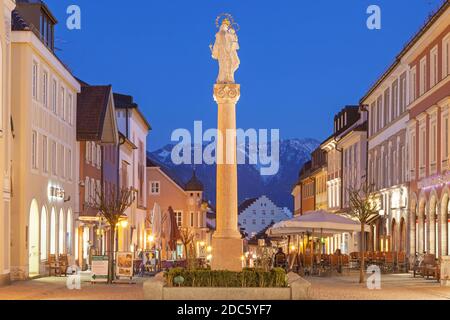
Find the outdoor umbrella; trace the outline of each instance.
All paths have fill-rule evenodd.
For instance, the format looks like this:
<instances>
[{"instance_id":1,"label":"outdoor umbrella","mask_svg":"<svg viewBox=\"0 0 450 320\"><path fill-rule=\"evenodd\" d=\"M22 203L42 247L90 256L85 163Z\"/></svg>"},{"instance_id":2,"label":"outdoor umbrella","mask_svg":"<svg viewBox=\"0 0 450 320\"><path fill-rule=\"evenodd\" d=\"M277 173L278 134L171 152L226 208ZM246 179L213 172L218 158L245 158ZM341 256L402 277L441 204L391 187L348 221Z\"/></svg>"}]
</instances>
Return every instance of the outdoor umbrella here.
<instances>
[{"instance_id":1,"label":"outdoor umbrella","mask_svg":"<svg viewBox=\"0 0 450 320\"><path fill-rule=\"evenodd\" d=\"M177 242L180 237L179 231L176 219L175 213L172 208L173 207L169 207L168 210L168 215L167 219L169 223L168 224L169 230L168 228L169 233L167 236L168 241L168 245L170 249L170 250L175 251L176 249Z\"/></svg>"},{"instance_id":2,"label":"outdoor umbrella","mask_svg":"<svg viewBox=\"0 0 450 320\"><path fill-rule=\"evenodd\" d=\"M159 240L161 239L162 231L162 216L160 206L156 203L155 202L152 212L152 224L153 234L155 238L155 239ZM160 241L156 242L159 243L159 242Z\"/></svg>"},{"instance_id":3,"label":"outdoor umbrella","mask_svg":"<svg viewBox=\"0 0 450 320\"><path fill-rule=\"evenodd\" d=\"M327 236L345 232L360 232L360 222L344 216L327 212L322 210L317 211L312 211L301 216L295 217L289 220L282 221L277 223L267 230L267 234L270 236L274 236L298 234L305 232L309 232L313 230L320 230L323 236ZM370 232L370 227L365 225L365 231Z\"/></svg>"}]
</instances>

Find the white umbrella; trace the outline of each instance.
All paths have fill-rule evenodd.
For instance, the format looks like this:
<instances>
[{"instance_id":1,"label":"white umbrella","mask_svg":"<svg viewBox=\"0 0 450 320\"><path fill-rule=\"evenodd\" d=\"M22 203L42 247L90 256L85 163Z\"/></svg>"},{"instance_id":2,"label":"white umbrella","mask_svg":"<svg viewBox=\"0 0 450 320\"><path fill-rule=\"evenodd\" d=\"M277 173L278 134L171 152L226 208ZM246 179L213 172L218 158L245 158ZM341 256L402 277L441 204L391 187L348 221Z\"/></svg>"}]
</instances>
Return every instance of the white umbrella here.
<instances>
[{"instance_id":1,"label":"white umbrella","mask_svg":"<svg viewBox=\"0 0 450 320\"><path fill-rule=\"evenodd\" d=\"M344 216L327 212L322 210L305 213L304 215L292 218L292 219L279 222L273 225L266 233L270 236L291 235L314 230L321 230L322 235L326 236L346 232L360 232L361 228L360 222ZM370 231L370 227L366 225L365 230L366 232Z\"/></svg>"},{"instance_id":2,"label":"white umbrella","mask_svg":"<svg viewBox=\"0 0 450 320\"><path fill-rule=\"evenodd\" d=\"M162 232L162 217L161 210L160 206L156 203L155 202L152 212L152 228L155 239L160 239Z\"/></svg>"}]
</instances>

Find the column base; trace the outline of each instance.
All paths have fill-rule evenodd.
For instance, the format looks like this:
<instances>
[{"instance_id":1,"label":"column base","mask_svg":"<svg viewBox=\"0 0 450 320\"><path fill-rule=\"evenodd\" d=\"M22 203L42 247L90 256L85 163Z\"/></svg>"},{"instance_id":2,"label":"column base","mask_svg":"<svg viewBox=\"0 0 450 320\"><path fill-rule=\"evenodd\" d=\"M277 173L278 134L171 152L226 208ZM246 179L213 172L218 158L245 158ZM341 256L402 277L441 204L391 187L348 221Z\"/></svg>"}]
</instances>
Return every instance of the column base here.
<instances>
[{"instance_id":1,"label":"column base","mask_svg":"<svg viewBox=\"0 0 450 320\"><path fill-rule=\"evenodd\" d=\"M0 274L0 287L10 285L11 283L10 275L9 273L7 274Z\"/></svg>"},{"instance_id":2,"label":"column base","mask_svg":"<svg viewBox=\"0 0 450 320\"><path fill-rule=\"evenodd\" d=\"M241 258L243 254L243 240L239 238L221 238L213 236L212 241L212 246L213 250L212 253L213 257L211 262L211 266L212 270L242 271L242 262Z\"/></svg>"}]
</instances>

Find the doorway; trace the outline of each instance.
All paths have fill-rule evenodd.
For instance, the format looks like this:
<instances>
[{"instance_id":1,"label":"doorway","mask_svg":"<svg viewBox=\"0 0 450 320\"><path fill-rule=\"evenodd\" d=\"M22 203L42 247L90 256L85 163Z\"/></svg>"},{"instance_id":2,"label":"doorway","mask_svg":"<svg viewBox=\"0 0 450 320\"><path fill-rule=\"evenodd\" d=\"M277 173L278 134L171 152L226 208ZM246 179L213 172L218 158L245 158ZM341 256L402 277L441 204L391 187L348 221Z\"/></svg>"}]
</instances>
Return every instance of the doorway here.
<instances>
[{"instance_id":1,"label":"doorway","mask_svg":"<svg viewBox=\"0 0 450 320\"><path fill-rule=\"evenodd\" d=\"M29 261L29 276L31 277L35 276L39 274L39 210L38 205L36 200L33 200L30 207L29 220L29 241L28 245Z\"/></svg>"}]
</instances>

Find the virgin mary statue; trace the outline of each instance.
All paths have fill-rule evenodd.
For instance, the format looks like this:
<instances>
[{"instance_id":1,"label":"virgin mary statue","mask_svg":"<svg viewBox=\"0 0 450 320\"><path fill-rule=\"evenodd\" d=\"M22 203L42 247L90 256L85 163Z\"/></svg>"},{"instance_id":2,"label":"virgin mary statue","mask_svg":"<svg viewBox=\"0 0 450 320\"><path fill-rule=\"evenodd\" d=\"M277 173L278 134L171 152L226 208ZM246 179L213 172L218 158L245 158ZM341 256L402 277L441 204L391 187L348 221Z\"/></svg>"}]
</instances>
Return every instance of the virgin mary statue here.
<instances>
[{"instance_id":1,"label":"virgin mary statue","mask_svg":"<svg viewBox=\"0 0 450 320\"><path fill-rule=\"evenodd\" d=\"M240 62L237 52L239 48L238 38L236 32L227 18L225 18L222 23L216 35L215 45L212 48L212 55L213 59L218 60L219 66L219 74L217 80L217 84L222 84L235 83L234 74L237 70L239 68Z\"/></svg>"}]
</instances>

